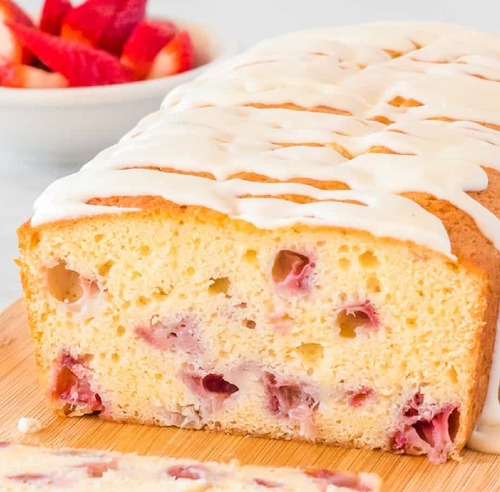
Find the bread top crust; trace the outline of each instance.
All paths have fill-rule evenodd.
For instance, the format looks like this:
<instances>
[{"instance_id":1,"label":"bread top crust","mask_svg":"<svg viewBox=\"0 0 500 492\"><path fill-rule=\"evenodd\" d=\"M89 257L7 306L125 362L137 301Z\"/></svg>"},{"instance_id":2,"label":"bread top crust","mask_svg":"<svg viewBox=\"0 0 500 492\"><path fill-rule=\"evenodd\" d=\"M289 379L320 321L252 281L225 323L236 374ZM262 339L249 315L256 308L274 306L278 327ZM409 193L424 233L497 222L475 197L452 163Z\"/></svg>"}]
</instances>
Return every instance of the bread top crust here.
<instances>
[{"instance_id":1,"label":"bread top crust","mask_svg":"<svg viewBox=\"0 0 500 492\"><path fill-rule=\"evenodd\" d=\"M191 83L178 88L168 95L161 110L146 118L117 145L105 151L76 174L53 184L38 200L32 225L82 216L123 211L122 207L88 204L94 198L157 196L178 204L204 206L265 229L298 223L364 229L376 235L416 242L452 257L461 251L449 239L454 235L435 208L414 197L430 195L471 218L483 237L498 251L500 244L499 200L488 191L498 187L500 164L500 36L445 24L421 23L385 23L340 28L307 31L269 40L209 71Z\"/></svg>"}]
</instances>

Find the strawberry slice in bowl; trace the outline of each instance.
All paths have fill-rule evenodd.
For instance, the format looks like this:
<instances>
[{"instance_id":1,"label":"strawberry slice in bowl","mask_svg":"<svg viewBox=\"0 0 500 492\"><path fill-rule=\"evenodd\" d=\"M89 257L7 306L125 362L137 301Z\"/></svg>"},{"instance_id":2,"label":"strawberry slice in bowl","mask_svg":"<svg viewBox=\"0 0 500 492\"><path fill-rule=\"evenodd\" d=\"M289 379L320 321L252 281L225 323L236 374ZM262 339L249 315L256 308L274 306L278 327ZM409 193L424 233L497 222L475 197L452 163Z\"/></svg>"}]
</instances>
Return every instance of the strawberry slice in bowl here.
<instances>
[{"instance_id":1,"label":"strawberry slice in bowl","mask_svg":"<svg viewBox=\"0 0 500 492\"><path fill-rule=\"evenodd\" d=\"M177 33L175 37L158 53L147 76L148 79L153 79L160 78L184 72L194 67L194 49L190 34L184 30Z\"/></svg>"},{"instance_id":2,"label":"strawberry slice in bowl","mask_svg":"<svg viewBox=\"0 0 500 492\"><path fill-rule=\"evenodd\" d=\"M17 38L15 34L10 30L6 24L8 22L14 22L22 26L34 27L34 24L30 17L16 4L11 0L0 0L0 58L13 63L19 63L30 64L33 58L30 52L24 48Z\"/></svg>"},{"instance_id":3,"label":"strawberry slice in bowl","mask_svg":"<svg viewBox=\"0 0 500 492\"><path fill-rule=\"evenodd\" d=\"M99 42L107 29L108 29L119 10L121 0L88 0L79 6L72 9L64 19L61 30L61 37L68 40L75 41L94 47L99 47Z\"/></svg>"},{"instance_id":4,"label":"strawberry slice in bowl","mask_svg":"<svg viewBox=\"0 0 500 492\"><path fill-rule=\"evenodd\" d=\"M15 88L45 88L64 88L69 86L67 79L59 73L48 72L44 70L30 66L21 64L16 64L8 62L0 63L0 86Z\"/></svg>"},{"instance_id":5,"label":"strawberry slice in bowl","mask_svg":"<svg viewBox=\"0 0 500 492\"><path fill-rule=\"evenodd\" d=\"M129 38L134 29L145 17L147 0L122 0L122 1L115 15L99 40L99 47L117 56L121 55L125 44Z\"/></svg>"},{"instance_id":6,"label":"strawberry slice in bowl","mask_svg":"<svg viewBox=\"0 0 500 492\"><path fill-rule=\"evenodd\" d=\"M50 69L63 75L69 82L70 86L75 87L119 84L133 81L132 72L122 65L117 58L101 50L98 50L75 41L66 40L19 24L7 23L9 27L23 45L36 55Z\"/></svg>"},{"instance_id":7,"label":"strawberry slice in bowl","mask_svg":"<svg viewBox=\"0 0 500 492\"><path fill-rule=\"evenodd\" d=\"M143 20L134 29L124 47L121 59L122 64L134 71L135 75L138 80L145 78L150 70L157 55L174 37L176 32L176 28L175 24L167 20Z\"/></svg>"},{"instance_id":8,"label":"strawberry slice in bowl","mask_svg":"<svg viewBox=\"0 0 500 492\"><path fill-rule=\"evenodd\" d=\"M53 35L59 35L61 32L63 22L65 18L73 8L69 0L45 0L40 21L40 29L43 31Z\"/></svg>"}]
</instances>

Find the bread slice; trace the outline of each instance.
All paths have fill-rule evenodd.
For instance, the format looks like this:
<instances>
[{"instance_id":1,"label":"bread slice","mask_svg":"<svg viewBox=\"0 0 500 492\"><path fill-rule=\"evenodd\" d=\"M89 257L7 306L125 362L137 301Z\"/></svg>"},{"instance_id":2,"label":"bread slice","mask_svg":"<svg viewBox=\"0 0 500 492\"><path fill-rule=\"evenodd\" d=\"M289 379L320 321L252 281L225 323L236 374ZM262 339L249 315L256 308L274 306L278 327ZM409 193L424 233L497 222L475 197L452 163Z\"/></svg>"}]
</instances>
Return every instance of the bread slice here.
<instances>
[{"instance_id":1,"label":"bread slice","mask_svg":"<svg viewBox=\"0 0 500 492\"><path fill-rule=\"evenodd\" d=\"M355 491L378 492L380 488L380 479L375 474L338 472L326 470L241 466L235 461L226 464L213 462L203 463L191 460L140 456L133 454L77 449L50 449L0 443L0 486L4 491L17 492L36 490L41 491L60 489L68 491L111 490L139 490L143 492L155 492L159 490L167 492L262 492L269 489L275 489L285 492L323 492L342 492Z\"/></svg>"},{"instance_id":2,"label":"bread slice","mask_svg":"<svg viewBox=\"0 0 500 492\"><path fill-rule=\"evenodd\" d=\"M19 229L21 272L43 388L56 412L70 416L94 413L105 419L232 432L426 455L439 464L462 449L479 417L487 391L500 298L499 199L500 114L486 111L483 97L500 96L498 58L483 53L493 46L488 36L451 26L398 23L309 32L269 41L173 93L166 100L161 111L145 120L116 146L103 153L76 174L52 185L37 203L34 218ZM477 52L488 60L475 64Z\"/></svg>"}]
</instances>

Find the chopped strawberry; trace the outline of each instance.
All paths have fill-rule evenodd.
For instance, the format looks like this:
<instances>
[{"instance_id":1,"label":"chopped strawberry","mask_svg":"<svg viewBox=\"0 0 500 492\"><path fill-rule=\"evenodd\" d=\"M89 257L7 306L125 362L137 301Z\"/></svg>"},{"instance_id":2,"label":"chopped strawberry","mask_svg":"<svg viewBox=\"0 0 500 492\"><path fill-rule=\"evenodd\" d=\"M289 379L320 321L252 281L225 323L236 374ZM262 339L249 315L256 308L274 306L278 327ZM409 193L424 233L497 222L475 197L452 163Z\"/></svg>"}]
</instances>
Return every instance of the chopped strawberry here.
<instances>
[{"instance_id":1,"label":"chopped strawberry","mask_svg":"<svg viewBox=\"0 0 500 492\"><path fill-rule=\"evenodd\" d=\"M341 337L348 338L354 338L359 334L365 335L365 334L376 331L380 326L380 321L379 316L373 304L368 299L367 301L345 305L340 309L338 311L336 322L339 328Z\"/></svg>"},{"instance_id":2,"label":"chopped strawberry","mask_svg":"<svg viewBox=\"0 0 500 492\"><path fill-rule=\"evenodd\" d=\"M392 450L397 453L404 453L414 455L428 454L429 461L436 464L445 462L453 449L457 430L459 415L458 406L451 404L439 405L432 403L425 403L423 394L419 392L409 400L403 410L403 415L400 420L395 431L391 435Z\"/></svg>"},{"instance_id":3,"label":"chopped strawberry","mask_svg":"<svg viewBox=\"0 0 500 492\"><path fill-rule=\"evenodd\" d=\"M225 380L222 375L216 374L207 374L202 380L202 385L204 389L212 393L230 395L238 391L239 389L237 386Z\"/></svg>"},{"instance_id":4,"label":"chopped strawberry","mask_svg":"<svg viewBox=\"0 0 500 492\"><path fill-rule=\"evenodd\" d=\"M202 465L173 465L167 469L167 474L172 477L176 480L180 479L191 480L198 480L203 478L207 476L208 470Z\"/></svg>"},{"instance_id":5,"label":"chopped strawberry","mask_svg":"<svg viewBox=\"0 0 500 492\"><path fill-rule=\"evenodd\" d=\"M27 485L32 485L38 488L44 486L56 485L55 481L55 477L48 474L36 473L28 473L26 474L10 475L5 478L12 481L20 482Z\"/></svg>"},{"instance_id":6,"label":"chopped strawberry","mask_svg":"<svg viewBox=\"0 0 500 492\"><path fill-rule=\"evenodd\" d=\"M366 386L362 386L356 389L347 391L346 395L348 404L352 407L361 407L368 403L374 399L374 390L371 388Z\"/></svg>"},{"instance_id":7,"label":"chopped strawberry","mask_svg":"<svg viewBox=\"0 0 500 492\"><path fill-rule=\"evenodd\" d=\"M283 488L283 484L273 481L265 479L256 478L252 481L257 485L264 488L272 488L270 489L277 488Z\"/></svg>"},{"instance_id":8,"label":"chopped strawberry","mask_svg":"<svg viewBox=\"0 0 500 492\"><path fill-rule=\"evenodd\" d=\"M114 84L129 82L133 80L133 75L127 68L123 67L117 58L103 51L82 45L77 42L65 40L42 32L35 29L16 24L8 23L11 29L25 46L31 50L42 62L55 72L58 72L68 79L70 86L90 86Z\"/></svg>"},{"instance_id":9,"label":"chopped strawberry","mask_svg":"<svg viewBox=\"0 0 500 492\"><path fill-rule=\"evenodd\" d=\"M9 63L0 64L0 86L15 88L63 88L69 86L67 79L58 73L53 73L40 69L26 65Z\"/></svg>"},{"instance_id":10,"label":"chopped strawberry","mask_svg":"<svg viewBox=\"0 0 500 492\"><path fill-rule=\"evenodd\" d=\"M150 320L149 326L140 326L135 329L135 334L151 346L161 350L184 352L193 355L200 354L203 350L200 340L200 331L197 321L188 316L184 316L160 319L157 315Z\"/></svg>"},{"instance_id":11,"label":"chopped strawberry","mask_svg":"<svg viewBox=\"0 0 500 492\"><path fill-rule=\"evenodd\" d=\"M374 486L365 474L357 474L349 472L334 472L327 470L308 470L304 473L313 478L318 485L322 485L325 489L323 490L329 490L330 485L344 489L344 488L352 491L363 492L370 492L374 490Z\"/></svg>"},{"instance_id":12,"label":"chopped strawberry","mask_svg":"<svg viewBox=\"0 0 500 492\"><path fill-rule=\"evenodd\" d=\"M194 64L194 52L192 42L188 31L180 31L157 55L149 72L147 78L154 79L176 74L186 71L192 68Z\"/></svg>"},{"instance_id":13,"label":"chopped strawberry","mask_svg":"<svg viewBox=\"0 0 500 492\"><path fill-rule=\"evenodd\" d=\"M33 21L23 10L10 0L0 0L0 59L5 59L13 63L19 63L30 64L33 58L31 54L28 50L24 49L22 43L18 40L16 35L5 24L9 22L14 22L20 25L34 27Z\"/></svg>"},{"instance_id":14,"label":"chopped strawberry","mask_svg":"<svg viewBox=\"0 0 500 492\"><path fill-rule=\"evenodd\" d=\"M210 374L203 376L191 373L185 373L182 378L192 392L198 396L202 402L202 406L205 412L210 413L218 412L227 398L239 391L239 387L224 379L223 375L219 374Z\"/></svg>"},{"instance_id":15,"label":"chopped strawberry","mask_svg":"<svg viewBox=\"0 0 500 492\"><path fill-rule=\"evenodd\" d=\"M108 459L105 461L98 461L81 464L78 468L85 468L87 473L88 477L93 478L102 478L104 474L110 470L116 470L118 467L118 463L113 459Z\"/></svg>"},{"instance_id":16,"label":"chopped strawberry","mask_svg":"<svg viewBox=\"0 0 500 492\"><path fill-rule=\"evenodd\" d=\"M91 373L88 362L89 356L84 356L76 358L64 352L61 356L56 369L54 384L51 393L52 399L57 402L65 404L64 411L66 415L74 414L79 415L104 412L104 408L100 395L92 390L89 380Z\"/></svg>"},{"instance_id":17,"label":"chopped strawberry","mask_svg":"<svg viewBox=\"0 0 500 492\"><path fill-rule=\"evenodd\" d=\"M299 424L301 433L304 437L312 437L314 433L315 429L314 421L315 413L319 406L319 402L317 397L313 396L311 389L302 383L289 382L285 380L279 379L274 375L266 372L263 381L268 398L268 408L271 413L275 414Z\"/></svg>"},{"instance_id":18,"label":"chopped strawberry","mask_svg":"<svg viewBox=\"0 0 500 492\"><path fill-rule=\"evenodd\" d=\"M272 270L272 274L273 280L282 290L293 293L302 293L307 291L309 287L311 271L315 266L314 262L308 257L293 251L287 250L281 250L276 256Z\"/></svg>"},{"instance_id":19,"label":"chopped strawberry","mask_svg":"<svg viewBox=\"0 0 500 492\"><path fill-rule=\"evenodd\" d=\"M143 20L145 16L147 0L122 0L121 4L116 14L99 40L99 47L119 57L122 53L124 45L136 26Z\"/></svg>"},{"instance_id":20,"label":"chopped strawberry","mask_svg":"<svg viewBox=\"0 0 500 492\"><path fill-rule=\"evenodd\" d=\"M172 22L165 20L166 21L142 20L136 27L128 39L123 49L123 53L121 59L122 64L128 67L134 71L136 78L140 80L145 78L150 70L154 60L162 48L163 48L172 40L175 35L176 27Z\"/></svg>"},{"instance_id":21,"label":"chopped strawberry","mask_svg":"<svg viewBox=\"0 0 500 492\"><path fill-rule=\"evenodd\" d=\"M63 21L72 9L72 6L69 0L45 0L40 23L40 29L45 32L55 35L59 35L61 32Z\"/></svg>"},{"instance_id":22,"label":"chopped strawberry","mask_svg":"<svg viewBox=\"0 0 500 492\"><path fill-rule=\"evenodd\" d=\"M87 0L86 2L71 10L64 20L61 31L61 37L68 40L78 41L87 45L98 47L99 41L109 27L119 8L121 0Z\"/></svg>"}]
</instances>

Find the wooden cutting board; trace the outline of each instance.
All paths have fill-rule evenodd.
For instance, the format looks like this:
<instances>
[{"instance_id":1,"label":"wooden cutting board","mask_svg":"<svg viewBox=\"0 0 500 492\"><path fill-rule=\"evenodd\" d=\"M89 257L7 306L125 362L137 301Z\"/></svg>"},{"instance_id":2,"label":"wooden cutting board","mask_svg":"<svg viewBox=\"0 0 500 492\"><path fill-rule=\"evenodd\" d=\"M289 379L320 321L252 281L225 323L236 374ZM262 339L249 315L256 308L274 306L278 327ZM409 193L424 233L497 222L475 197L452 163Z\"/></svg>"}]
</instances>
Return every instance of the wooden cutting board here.
<instances>
[{"instance_id":1,"label":"wooden cutting board","mask_svg":"<svg viewBox=\"0 0 500 492\"><path fill-rule=\"evenodd\" d=\"M0 316L0 441L55 447L76 447L113 450L143 454L193 458L203 460L228 460L235 458L246 464L329 468L336 470L366 471L378 473L382 477L385 491L452 492L468 491L489 492L500 492L500 456L482 454L467 450L463 454L463 460L459 463L452 461L442 465L433 465L419 457L397 456L382 452L339 448L298 442L289 442L238 436L231 436L209 431L195 431L105 422L94 417L72 418L60 418L53 415L45 406L38 384L32 348L28 336L27 324L22 301L18 301ZM44 429L37 434L23 435L17 431L17 422L20 417L35 417L43 423Z\"/></svg>"}]
</instances>

